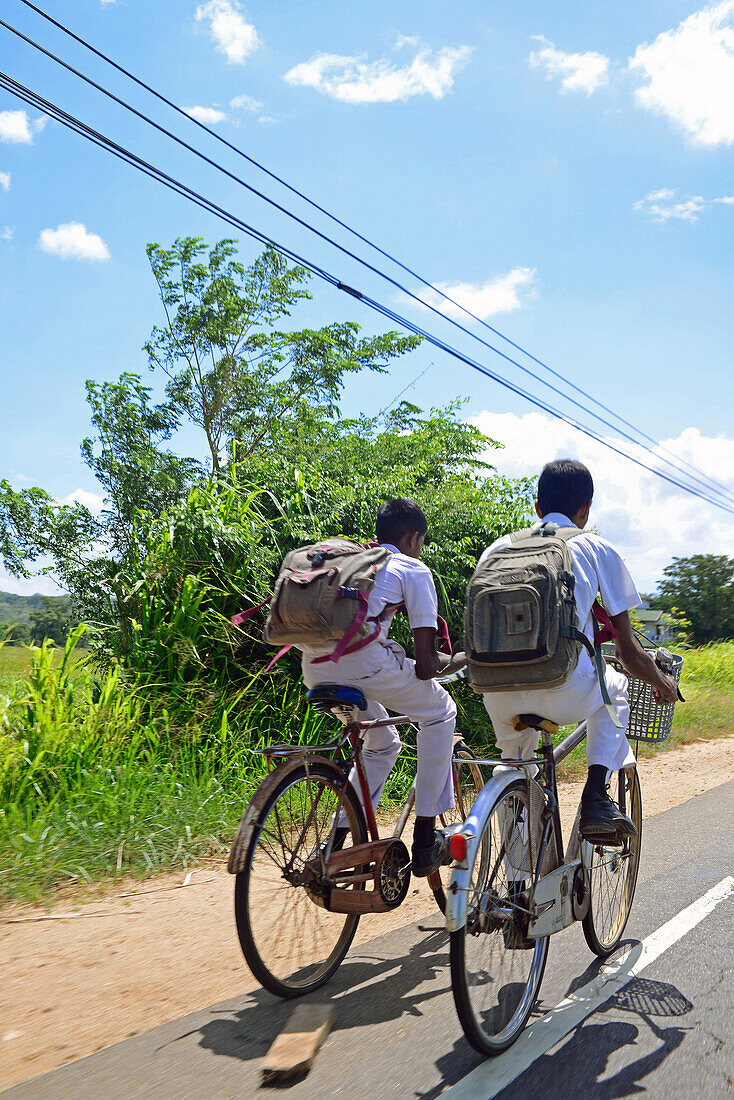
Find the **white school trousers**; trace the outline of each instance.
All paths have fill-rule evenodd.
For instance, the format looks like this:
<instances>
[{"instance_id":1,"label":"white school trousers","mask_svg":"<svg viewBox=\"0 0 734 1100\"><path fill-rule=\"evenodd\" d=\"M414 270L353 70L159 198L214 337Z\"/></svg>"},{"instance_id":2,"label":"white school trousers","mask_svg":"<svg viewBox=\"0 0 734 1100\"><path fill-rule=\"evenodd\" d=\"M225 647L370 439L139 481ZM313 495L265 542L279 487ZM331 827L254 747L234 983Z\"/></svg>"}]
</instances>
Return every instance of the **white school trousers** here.
<instances>
[{"instance_id":1,"label":"white school trousers","mask_svg":"<svg viewBox=\"0 0 734 1100\"><path fill-rule=\"evenodd\" d=\"M485 693L484 702L494 728L498 746L504 759L526 759L535 752L539 738L537 731L530 729L517 733L512 726L512 718L522 713L534 713L561 725L566 725L587 719L587 765L602 764L611 772L634 763L634 756L625 733L629 719L628 680L623 674L605 664L605 678L612 705L622 723L621 728L616 727L604 705L596 670L586 652L580 655L578 665L565 684L549 689Z\"/></svg>"},{"instance_id":2,"label":"white school trousers","mask_svg":"<svg viewBox=\"0 0 734 1100\"><path fill-rule=\"evenodd\" d=\"M302 664L304 681L309 688L321 683L347 684L360 689L369 702L368 710L359 716L364 720L387 718L385 707L396 713L407 715L420 726L417 740L416 815L433 816L447 812L455 805L451 763L456 715L456 707L449 693L433 680L419 680L415 673L415 663L397 643L378 639L362 649L333 662L314 664L305 653ZM366 775L374 808L378 803L383 787L401 749L401 741L395 726L391 725L366 732L363 755ZM358 780L353 772L351 779L361 798Z\"/></svg>"}]
</instances>

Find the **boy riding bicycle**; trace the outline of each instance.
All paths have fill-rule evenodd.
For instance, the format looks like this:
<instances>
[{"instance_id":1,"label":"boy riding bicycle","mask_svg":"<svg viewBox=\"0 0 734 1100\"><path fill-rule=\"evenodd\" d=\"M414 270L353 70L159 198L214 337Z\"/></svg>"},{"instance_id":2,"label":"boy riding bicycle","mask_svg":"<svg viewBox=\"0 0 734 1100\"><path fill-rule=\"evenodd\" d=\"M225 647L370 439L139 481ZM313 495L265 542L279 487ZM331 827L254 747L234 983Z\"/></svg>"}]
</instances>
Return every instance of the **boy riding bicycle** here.
<instances>
[{"instance_id":1,"label":"boy riding bicycle","mask_svg":"<svg viewBox=\"0 0 734 1100\"><path fill-rule=\"evenodd\" d=\"M368 646L340 656L336 662L319 662L331 649L325 647L300 645L304 683L310 688L334 680L359 688L368 701L367 720L387 718L386 706L418 722L416 793L416 814L412 852L412 871L417 876L430 876L446 859L446 842L435 830L435 818L454 807L451 761L457 707L447 692L434 679L463 667L463 654L453 658L437 651L437 596L431 570L419 560L427 530L427 519L418 505L405 497L386 501L376 514L376 540L391 553L378 572L368 600L367 621L379 624L379 634ZM383 788L402 746L396 727L390 725L365 733L363 758L373 807L377 806ZM413 635L415 658L408 658L402 646L387 637L397 609L405 608ZM338 828L334 846L337 850L344 842L347 830Z\"/></svg>"},{"instance_id":2,"label":"boy riding bicycle","mask_svg":"<svg viewBox=\"0 0 734 1100\"><path fill-rule=\"evenodd\" d=\"M537 744L537 731L531 728L518 733L513 726L513 718L530 710L562 726L587 717L587 753L588 775L581 802L580 832L591 840L612 840L637 833L632 820L615 805L606 790L608 773L635 763L626 735L629 712L627 677L608 666L602 666L603 686L588 652L582 646L576 666L563 684L536 689L486 691L484 699L503 758L524 760L533 755ZM541 472L535 508L541 525L552 524L557 529L579 528L579 533L569 538L578 624L593 648L594 628L592 608L598 593L616 633L616 656L629 673L652 685L658 702L676 702L678 689L673 678L659 670L653 658L636 643L628 612L641 602L630 574L616 548L599 536L583 530L588 521L593 495L593 479L588 469L579 462L563 459L548 463ZM493 543L480 558L480 565L492 554L512 545L512 536L504 536Z\"/></svg>"}]
</instances>

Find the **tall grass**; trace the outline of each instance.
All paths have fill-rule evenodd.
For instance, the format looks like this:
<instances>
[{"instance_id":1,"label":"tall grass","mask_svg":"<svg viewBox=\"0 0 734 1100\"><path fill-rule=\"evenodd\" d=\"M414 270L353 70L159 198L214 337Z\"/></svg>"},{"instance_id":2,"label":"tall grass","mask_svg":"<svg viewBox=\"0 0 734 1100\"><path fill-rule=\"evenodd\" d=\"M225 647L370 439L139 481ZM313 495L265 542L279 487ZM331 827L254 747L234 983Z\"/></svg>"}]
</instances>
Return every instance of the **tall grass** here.
<instances>
[{"instance_id":1,"label":"tall grass","mask_svg":"<svg viewBox=\"0 0 734 1100\"><path fill-rule=\"evenodd\" d=\"M209 722L183 732L164 706L152 711L144 692L123 682L115 668L96 678L88 667L74 666L78 631L59 658L50 645L29 650L29 674L0 692L0 896L37 898L58 885L124 874L145 874L183 865L200 856L225 851L241 813L266 767L262 757L249 750L277 741L319 740L324 720L305 708L301 687L284 678L256 682L220 707L221 718L215 730Z\"/></svg>"}]
</instances>

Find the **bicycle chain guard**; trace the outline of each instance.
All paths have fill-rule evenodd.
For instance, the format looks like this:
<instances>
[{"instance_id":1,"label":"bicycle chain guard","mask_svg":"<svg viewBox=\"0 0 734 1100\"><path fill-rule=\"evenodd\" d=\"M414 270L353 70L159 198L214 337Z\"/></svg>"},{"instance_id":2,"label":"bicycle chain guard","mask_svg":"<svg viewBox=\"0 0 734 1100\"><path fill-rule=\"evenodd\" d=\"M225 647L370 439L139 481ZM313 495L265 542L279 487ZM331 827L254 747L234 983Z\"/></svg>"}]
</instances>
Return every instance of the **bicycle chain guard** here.
<instances>
[{"instance_id":1,"label":"bicycle chain guard","mask_svg":"<svg viewBox=\"0 0 734 1100\"><path fill-rule=\"evenodd\" d=\"M361 914L388 911L399 906L406 897L410 882L410 854L402 840L390 837L334 852L329 859L324 876L317 860L309 861L304 869L304 885L314 903L332 912ZM364 888L372 882L372 889Z\"/></svg>"}]
</instances>

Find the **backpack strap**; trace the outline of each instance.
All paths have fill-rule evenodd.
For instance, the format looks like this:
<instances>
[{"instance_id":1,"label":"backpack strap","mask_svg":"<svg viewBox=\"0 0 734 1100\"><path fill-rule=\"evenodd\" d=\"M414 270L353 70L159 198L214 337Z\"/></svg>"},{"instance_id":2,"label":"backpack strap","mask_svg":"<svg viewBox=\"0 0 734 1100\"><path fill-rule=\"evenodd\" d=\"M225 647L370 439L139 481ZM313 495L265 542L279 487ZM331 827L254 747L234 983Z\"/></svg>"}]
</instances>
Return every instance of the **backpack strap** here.
<instances>
[{"instance_id":1,"label":"backpack strap","mask_svg":"<svg viewBox=\"0 0 734 1100\"><path fill-rule=\"evenodd\" d=\"M258 604L243 611L230 618L230 622L233 626L238 627L251 618L261 609L271 602L272 596L271 594Z\"/></svg>"},{"instance_id":2,"label":"backpack strap","mask_svg":"<svg viewBox=\"0 0 734 1100\"><path fill-rule=\"evenodd\" d=\"M518 542L533 537L541 536L550 537L556 537L566 541L582 533L582 530L574 526L558 527L555 523L548 521L544 523L539 521L530 527L511 533L510 537L513 542Z\"/></svg>"},{"instance_id":3,"label":"backpack strap","mask_svg":"<svg viewBox=\"0 0 734 1100\"><path fill-rule=\"evenodd\" d=\"M562 635L573 639L581 643L589 654L595 666L604 705L614 724L617 728L621 728L622 724L611 702L604 673L605 667L600 643L594 646L584 632L574 626L561 627Z\"/></svg>"}]
</instances>

